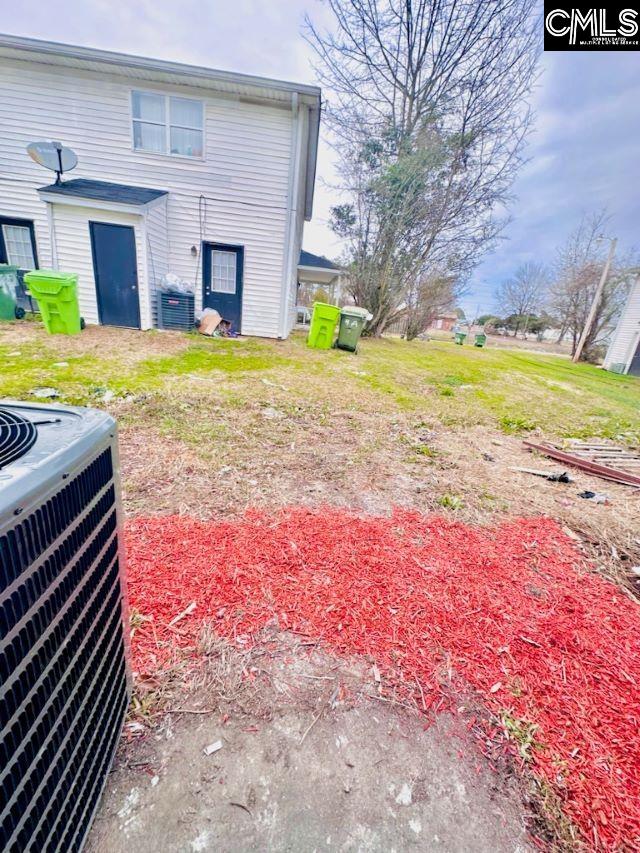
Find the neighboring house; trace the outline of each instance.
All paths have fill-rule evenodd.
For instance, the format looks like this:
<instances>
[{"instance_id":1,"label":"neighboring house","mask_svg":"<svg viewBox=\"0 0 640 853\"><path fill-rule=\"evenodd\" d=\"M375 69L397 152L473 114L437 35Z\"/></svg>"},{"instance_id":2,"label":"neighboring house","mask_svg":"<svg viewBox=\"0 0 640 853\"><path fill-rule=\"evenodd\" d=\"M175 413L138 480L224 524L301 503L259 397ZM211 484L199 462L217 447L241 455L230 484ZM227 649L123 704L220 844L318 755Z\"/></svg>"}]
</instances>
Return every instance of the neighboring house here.
<instances>
[{"instance_id":1,"label":"neighboring house","mask_svg":"<svg viewBox=\"0 0 640 853\"><path fill-rule=\"evenodd\" d=\"M86 322L146 328L156 326L156 290L167 271L195 286L196 307L215 307L244 334L285 338L295 323L297 270L304 220L311 219L320 109L320 91L317 87L11 36L0 36L0 262L13 262L24 268L43 267L78 273L80 309ZM80 161L75 171L64 176L61 185L52 184L53 175L27 157L26 144L45 139L58 140L75 151Z\"/></svg>"},{"instance_id":2,"label":"neighboring house","mask_svg":"<svg viewBox=\"0 0 640 853\"><path fill-rule=\"evenodd\" d=\"M299 257L297 274L298 278L298 306L311 306L315 292L320 289L326 293L332 303L338 304L344 299L344 294L346 274L345 270L325 257L302 250Z\"/></svg>"},{"instance_id":3,"label":"neighboring house","mask_svg":"<svg viewBox=\"0 0 640 853\"><path fill-rule=\"evenodd\" d=\"M613 335L604 360L605 369L619 373L626 373L636 376L640 376L640 278L637 278L631 289L625 306Z\"/></svg>"},{"instance_id":4,"label":"neighboring house","mask_svg":"<svg viewBox=\"0 0 640 853\"><path fill-rule=\"evenodd\" d=\"M451 331L458 321L458 315L455 313L449 313L445 314L442 314L434 318L430 324L429 328L436 330L441 330L449 332Z\"/></svg>"}]
</instances>

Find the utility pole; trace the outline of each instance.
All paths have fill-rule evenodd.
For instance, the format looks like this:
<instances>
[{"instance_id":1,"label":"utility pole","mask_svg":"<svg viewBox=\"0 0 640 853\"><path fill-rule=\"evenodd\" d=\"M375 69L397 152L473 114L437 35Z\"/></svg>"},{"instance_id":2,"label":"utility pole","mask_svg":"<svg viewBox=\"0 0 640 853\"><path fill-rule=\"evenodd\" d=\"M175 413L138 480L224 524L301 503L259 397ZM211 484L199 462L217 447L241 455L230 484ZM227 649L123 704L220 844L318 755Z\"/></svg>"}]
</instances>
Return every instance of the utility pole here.
<instances>
[{"instance_id":1,"label":"utility pole","mask_svg":"<svg viewBox=\"0 0 640 853\"><path fill-rule=\"evenodd\" d=\"M617 238L612 238L608 255L594 298L591 305L587 320L574 355L572 361L575 363L580 360L586 341L591 330L596 313L608 275L611 264L614 256L617 243Z\"/></svg>"}]
</instances>

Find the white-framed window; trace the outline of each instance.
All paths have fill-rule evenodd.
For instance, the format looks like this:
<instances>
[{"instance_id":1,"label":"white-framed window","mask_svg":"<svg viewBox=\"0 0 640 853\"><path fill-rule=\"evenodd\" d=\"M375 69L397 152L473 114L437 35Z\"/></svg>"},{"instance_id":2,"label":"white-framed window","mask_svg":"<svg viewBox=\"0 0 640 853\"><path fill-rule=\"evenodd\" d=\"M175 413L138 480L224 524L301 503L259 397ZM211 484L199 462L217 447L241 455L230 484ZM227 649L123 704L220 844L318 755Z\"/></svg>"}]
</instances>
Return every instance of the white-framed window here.
<instances>
[{"instance_id":1,"label":"white-framed window","mask_svg":"<svg viewBox=\"0 0 640 853\"><path fill-rule=\"evenodd\" d=\"M36 265L33 248L31 227L27 225L3 223L1 227L7 263L17 266L21 269L25 269L29 270L34 269Z\"/></svg>"},{"instance_id":2,"label":"white-framed window","mask_svg":"<svg viewBox=\"0 0 640 853\"><path fill-rule=\"evenodd\" d=\"M216 292L230 294L235 294L236 290L236 267L237 255L235 251L218 250L214 249L211 254L211 288L212 292Z\"/></svg>"},{"instance_id":3,"label":"white-framed window","mask_svg":"<svg viewBox=\"0 0 640 853\"><path fill-rule=\"evenodd\" d=\"M132 98L133 149L163 154L202 158L204 151L203 141L204 103L198 100L144 91L133 90Z\"/></svg>"}]
</instances>

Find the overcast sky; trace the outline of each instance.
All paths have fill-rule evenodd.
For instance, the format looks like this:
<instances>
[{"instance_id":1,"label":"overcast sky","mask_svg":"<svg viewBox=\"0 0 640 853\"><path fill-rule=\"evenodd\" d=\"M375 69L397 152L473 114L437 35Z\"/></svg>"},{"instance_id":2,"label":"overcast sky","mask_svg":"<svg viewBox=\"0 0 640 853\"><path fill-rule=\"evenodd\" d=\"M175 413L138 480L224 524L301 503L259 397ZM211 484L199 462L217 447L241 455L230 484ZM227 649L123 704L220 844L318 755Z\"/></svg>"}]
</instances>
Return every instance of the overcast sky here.
<instances>
[{"instance_id":1,"label":"overcast sky","mask_svg":"<svg viewBox=\"0 0 640 853\"><path fill-rule=\"evenodd\" d=\"M640 52L544 53L534 104L537 116L527 152L529 159L514 187L515 199L510 210L512 219L497 250L483 261L475 273L463 305L469 314L492 310L494 287L526 260L551 260L555 247L577 223L583 212L606 207L612 216L611 234L619 237L622 247L640 246ZM9 33L102 48L303 82L315 82L310 49L300 34L305 10L316 21L329 21L327 11L318 0L207 0L142 0L125 6L109 0L67 0L62 4L44 4L37 0L4 5L0 28ZM336 197L329 186L333 178L332 157L324 143L320 150L313 222L306 224L304 243L306 249L331 256L339 253L341 247L326 225L329 209Z\"/></svg>"}]
</instances>

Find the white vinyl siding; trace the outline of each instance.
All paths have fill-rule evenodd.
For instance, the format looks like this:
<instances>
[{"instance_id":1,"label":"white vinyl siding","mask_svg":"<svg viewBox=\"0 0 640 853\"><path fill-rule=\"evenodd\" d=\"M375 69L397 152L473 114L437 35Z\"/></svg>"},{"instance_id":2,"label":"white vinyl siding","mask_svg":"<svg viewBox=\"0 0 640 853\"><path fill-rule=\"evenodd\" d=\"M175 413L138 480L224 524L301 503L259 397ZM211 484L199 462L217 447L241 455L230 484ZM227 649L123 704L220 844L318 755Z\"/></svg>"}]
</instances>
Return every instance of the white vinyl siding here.
<instances>
[{"instance_id":1,"label":"white vinyl siding","mask_svg":"<svg viewBox=\"0 0 640 853\"><path fill-rule=\"evenodd\" d=\"M34 220L40 267L52 266L51 247L46 208L35 190L53 182L53 175L30 160L25 151L27 143L40 138L60 139L77 153L80 165L65 178L86 178L167 190L165 247L167 270L196 285L196 308L202 308L201 243L207 242L244 247L244 274L242 328L244 334L278 337L282 288L292 116L290 109L244 102L231 96L203 95L204 90L166 85L167 95L203 102L205 158L166 157L132 148L132 81L107 75L16 60L0 59L0 120L3 130L0 146L3 167L0 173L0 215ZM64 270L68 260L58 251L58 268ZM300 236L302 228L302 204L297 201ZM86 312L87 322L95 322L95 310ZM58 242L71 239L57 229ZM157 236L154 257L161 252Z\"/></svg>"},{"instance_id":2,"label":"white vinyl siding","mask_svg":"<svg viewBox=\"0 0 640 853\"><path fill-rule=\"evenodd\" d=\"M622 373L627 371L634 356L640 340L640 278L637 278L633 285L623 312L619 320L604 361L604 368L609 369L619 369L623 366Z\"/></svg>"},{"instance_id":3,"label":"white vinyl siding","mask_svg":"<svg viewBox=\"0 0 640 853\"><path fill-rule=\"evenodd\" d=\"M4 169L0 169L0 216L5 216L29 220L33 222L39 266L43 268L51 268L53 264L51 253L51 243L47 217L46 206L39 199L35 190L35 185L26 181L13 179ZM0 95L0 112L2 112L2 99ZM0 149L3 142L0 138Z\"/></svg>"},{"instance_id":4,"label":"white vinyl siding","mask_svg":"<svg viewBox=\"0 0 640 853\"><path fill-rule=\"evenodd\" d=\"M132 226L135 232L138 279L141 307L141 324L144 329L151 326L149 313L143 310L148 303L148 293L146 263L146 256L142 239L141 217L136 215L104 211L97 208L77 207L69 205L53 205L58 265L60 270L78 274L78 293L80 312L86 323L94 324L99 322L99 317L94 274L89 222L99 222Z\"/></svg>"},{"instance_id":5,"label":"white vinyl siding","mask_svg":"<svg viewBox=\"0 0 640 853\"><path fill-rule=\"evenodd\" d=\"M147 266L149 282L149 297L151 317L151 325L157 325L157 291L165 274L169 271L168 261L169 257L169 238L167 228L167 209L166 202L155 205L147 211L144 221L146 233Z\"/></svg>"}]
</instances>

